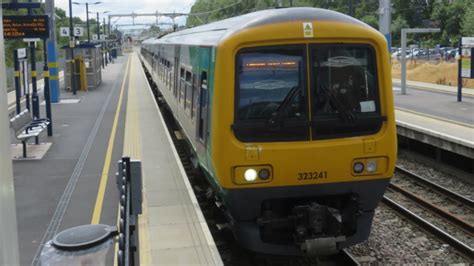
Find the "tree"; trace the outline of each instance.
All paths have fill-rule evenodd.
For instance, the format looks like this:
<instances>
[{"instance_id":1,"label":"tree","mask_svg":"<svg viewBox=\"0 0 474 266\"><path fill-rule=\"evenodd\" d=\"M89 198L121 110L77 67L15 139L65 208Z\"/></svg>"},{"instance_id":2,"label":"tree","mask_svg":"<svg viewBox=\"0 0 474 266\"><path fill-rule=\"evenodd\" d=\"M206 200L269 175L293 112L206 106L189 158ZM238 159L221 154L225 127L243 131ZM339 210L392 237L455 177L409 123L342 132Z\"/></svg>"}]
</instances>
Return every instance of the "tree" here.
<instances>
[{"instance_id":1,"label":"tree","mask_svg":"<svg viewBox=\"0 0 474 266\"><path fill-rule=\"evenodd\" d=\"M400 45L401 29L405 28L409 28L408 22L401 16L399 16L393 21L392 22L391 29L392 41L392 45L394 46L398 46Z\"/></svg>"},{"instance_id":2,"label":"tree","mask_svg":"<svg viewBox=\"0 0 474 266\"><path fill-rule=\"evenodd\" d=\"M366 23L372 27L376 29L378 29L379 21L378 23L378 18L374 15L366 15L362 17L361 20Z\"/></svg>"},{"instance_id":3,"label":"tree","mask_svg":"<svg viewBox=\"0 0 474 266\"><path fill-rule=\"evenodd\" d=\"M449 44L451 45L458 40L461 34L460 30L461 28L461 23L466 12L469 8L470 5L472 10L472 4L469 4L470 0L454 0L451 4L446 0L442 0L439 4L435 6L432 13L431 18L439 22L439 25L441 29L441 36L440 41L445 44Z\"/></svg>"},{"instance_id":4,"label":"tree","mask_svg":"<svg viewBox=\"0 0 474 266\"><path fill-rule=\"evenodd\" d=\"M474 4L471 4L471 6L467 11L461 23L461 32L464 37L473 37L474 35Z\"/></svg>"}]
</instances>

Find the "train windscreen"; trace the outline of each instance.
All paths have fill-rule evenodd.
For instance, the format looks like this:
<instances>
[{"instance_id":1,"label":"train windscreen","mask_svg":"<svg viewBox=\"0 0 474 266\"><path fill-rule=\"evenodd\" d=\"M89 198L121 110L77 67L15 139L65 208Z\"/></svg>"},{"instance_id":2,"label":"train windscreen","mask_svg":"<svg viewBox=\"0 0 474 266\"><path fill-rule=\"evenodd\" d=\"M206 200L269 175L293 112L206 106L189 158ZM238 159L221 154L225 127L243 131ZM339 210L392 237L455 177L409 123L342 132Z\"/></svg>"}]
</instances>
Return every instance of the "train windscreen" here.
<instances>
[{"instance_id":1,"label":"train windscreen","mask_svg":"<svg viewBox=\"0 0 474 266\"><path fill-rule=\"evenodd\" d=\"M268 141L290 141L347 137L375 133L380 129L382 122L378 92L375 52L373 48L367 45L331 44L309 44L309 54L307 55L307 45L298 45L278 46L243 49L237 54L236 72L235 122L233 128L237 138L245 142ZM305 67L308 62L309 68Z\"/></svg>"}]
</instances>

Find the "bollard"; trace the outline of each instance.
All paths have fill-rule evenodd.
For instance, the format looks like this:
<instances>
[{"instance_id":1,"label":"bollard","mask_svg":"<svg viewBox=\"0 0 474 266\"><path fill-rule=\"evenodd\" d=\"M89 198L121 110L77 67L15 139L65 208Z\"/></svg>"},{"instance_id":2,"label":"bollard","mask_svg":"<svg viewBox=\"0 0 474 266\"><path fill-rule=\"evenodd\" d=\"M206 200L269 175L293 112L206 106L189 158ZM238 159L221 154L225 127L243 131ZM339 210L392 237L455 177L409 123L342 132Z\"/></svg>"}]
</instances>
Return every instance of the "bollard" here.
<instances>
[{"instance_id":1,"label":"bollard","mask_svg":"<svg viewBox=\"0 0 474 266\"><path fill-rule=\"evenodd\" d=\"M109 249L114 243L114 238L117 234L117 229L115 226L111 226L100 224L90 224L88 225L83 225L65 230L59 233L51 240L46 243L42 250L40 258L42 266L52 266L67 265L71 266L92 265L105 265L106 257Z\"/></svg>"}]
</instances>

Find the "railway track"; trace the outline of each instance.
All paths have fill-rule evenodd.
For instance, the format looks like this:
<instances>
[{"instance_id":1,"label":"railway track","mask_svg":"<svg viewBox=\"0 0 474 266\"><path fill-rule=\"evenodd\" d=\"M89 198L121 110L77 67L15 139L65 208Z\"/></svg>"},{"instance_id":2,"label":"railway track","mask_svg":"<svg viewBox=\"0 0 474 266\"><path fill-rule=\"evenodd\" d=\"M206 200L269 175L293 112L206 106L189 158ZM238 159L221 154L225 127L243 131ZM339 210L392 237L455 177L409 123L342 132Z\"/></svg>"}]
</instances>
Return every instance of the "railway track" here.
<instances>
[{"instance_id":1,"label":"railway track","mask_svg":"<svg viewBox=\"0 0 474 266\"><path fill-rule=\"evenodd\" d=\"M397 166L395 170L396 172L406 176L425 186L430 188L443 194L473 210L474 210L474 201L457 193L443 187L417 174L407 170L404 168Z\"/></svg>"},{"instance_id":2,"label":"railway track","mask_svg":"<svg viewBox=\"0 0 474 266\"><path fill-rule=\"evenodd\" d=\"M237 245L230 230L224 226L226 221L224 216L218 208L217 204L213 201L212 193L207 189L208 185L203 173L199 170L195 169L189 155L187 144L183 138L180 128L169 111L159 99L157 92L153 91L156 100L159 106L166 124L183 166L190 181L199 204L225 265L260 265L264 266L283 265L313 265L336 266L340 265L355 266L360 265L358 261L346 250L342 250L337 254L330 256L318 258L307 258L283 256L275 256L263 254L256 254L248 251ZM145 73L152 88L156 89L156 86L150 78L149 74Z\"/></svg>"},{"instance_id":3,"label":"railway track","mask_svg":"<svg viewBox=\"0 0 474 266\"><path fill-rule=\"evenodd\" d=\"M462 236L464 240L473 238L474 234L474 226L472 222L465 219L465 217L469 217L474 218L473 213L473 201L428 180L418 175L400 167L396 167L396 171L399 175L389 186L389 193L392 197L384 196L382 202L399 213L410 221L418 225L423 229L439 238L451 246L470 260L474 260L474 251L472 247L464 241L459 240L459 236ZM425 215L418 215L413 211L404 206L410 206L412 202L429 212ZM464 208L463 212L469 214L462 216L451 212L450 209L457 209ZM400 175L402 179L410 179L410 182L401 182ZM433 199L427 201L426 197L436 197ZM435 216L440 219L432 219ZM426 216L424 219L420 216ZM434 216L430 216L431 212ZM455 232L455 237L452 232ZM456 204L451 206L450 204ZM398 198L398 200L393 199Z\"/></svg>"}]
</instances>

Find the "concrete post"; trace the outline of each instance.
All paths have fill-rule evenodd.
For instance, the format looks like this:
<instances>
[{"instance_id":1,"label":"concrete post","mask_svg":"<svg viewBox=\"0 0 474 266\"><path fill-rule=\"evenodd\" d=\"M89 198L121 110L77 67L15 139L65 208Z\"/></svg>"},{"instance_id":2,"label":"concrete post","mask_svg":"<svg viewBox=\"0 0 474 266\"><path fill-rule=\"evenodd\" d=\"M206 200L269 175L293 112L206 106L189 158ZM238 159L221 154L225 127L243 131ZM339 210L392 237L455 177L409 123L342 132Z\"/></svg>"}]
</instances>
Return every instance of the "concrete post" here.
<instances>
[{"instance_id":1,"label":"concrete post","mask_svg":"<svg viewBox=\"0 0 474 266\"><path fill-rule=\"evenodd\" d=\"M406 37L407 33L431 33L440 32L440 28L414 28L412 29L402 29L401 32L401 47L402 51L401 56L401 90L403 95L407 94L406 93Z\"/></svg>"},{"instance_id":2,"label":"concrete post","mask_svg":"<svg viewBox=\"0 0 474 266\"><path fill-rule=\"evenodd\" d=\"M401 55L401 90L403 95L407 94L406 93L406 33L408 29L402 29L401 32L401 50L402 48Z\"/></svg>"},{"instance_id":3,"label":"concrete post","mask_svg":"<svg viewBox=\"0 0 474 266\"><path fill-rule=\"evenodd\" d=\"M387 41L388 47L389 50L391 46L391 33L390 29L391 21L391 0L379 0L379 30L385 37Z\"/></svg>"},{"instance_id":4,"label":"concrete post","mask_svg":"<svg viewBox=\"0 0 474 266\"><path fill-rule=\"evenodd\" d=\"M2 10L0 7L0 36L0 215L0 227L2 230L2 234L0 238L0 265L19 265L19 259L18 242L17 229L16 210L12 166L12 162L10 156L10 139L8 113L7 93L6 84L5 57L5 51L3 35Z\"/></svg>"}]
</instances>

